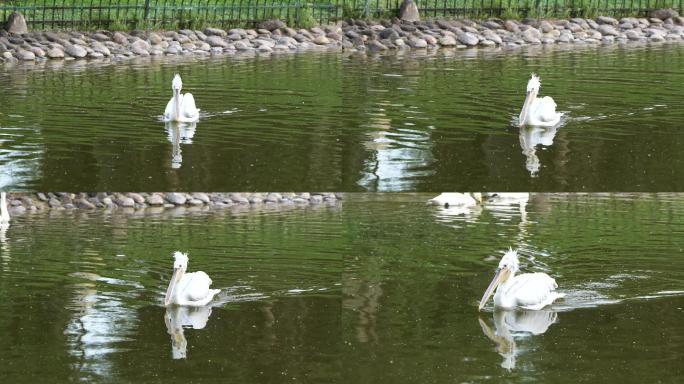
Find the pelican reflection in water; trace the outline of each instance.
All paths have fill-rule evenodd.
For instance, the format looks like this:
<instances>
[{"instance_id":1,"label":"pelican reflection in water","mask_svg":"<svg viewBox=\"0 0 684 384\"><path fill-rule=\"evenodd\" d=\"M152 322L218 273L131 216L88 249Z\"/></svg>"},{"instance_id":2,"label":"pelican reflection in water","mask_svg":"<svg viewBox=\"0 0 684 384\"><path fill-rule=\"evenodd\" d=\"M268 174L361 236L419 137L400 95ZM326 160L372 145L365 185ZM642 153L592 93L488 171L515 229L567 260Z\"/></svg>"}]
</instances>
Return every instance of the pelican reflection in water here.
<instances>
[{"instance_id":1,"label":"pelican reflection in water","mask_svg":"<svg viewBox=\"0 0 684 384\"><path fill-rule=\"evenodd\" d=\"M496 344L497 351L503 359L500 367L510 370L514 369L516 365L516 359L520 352L516 341L520 341L531 336L540 335L546 332L550 326L557 321L557 313L550 310L520 310L512 311L498 310L493 313L494 330L489 326L486 321L480 317L478 320L484 334Z\"/></svg>"},{"instance_id":2,"label":"pelican reflection in water","mask_svg":"<svg viewBox=\"0 0 684 384\"><path fill-rule=\"evenodd\" d=\"M191 144L196 131L196 123L186 123L166 122L165 127L168 136L168 140L172 143L171 162L171 166L174 170L180 168L182 164L182 158L180 144Z\"/></svg>"},{"instance_id":3,"label":"pelican reflection in water","mask_svg":"<svg viewBox=\"0 0 684 384\"><path fill-rule=\"evenodd\" d=\"M187 341L184 335L184 328L203 329L206 325L211 314L211 308L206 306L202 307L193 307L171 306L166 308L164 319L167 329L168 334L171 336L172 352L173 359L185 359L187 356Z\"/></svg>"},{"instance_id":4,"label":"pelican reflection in water","mask_svg":"<svg viewBox=\"0 0 684 384\"><path fill-rule=\"evenodd\" d=\"M536 148L538 144L547 147L552 145L559 126L557 125L550 127L537 127L539 126L523 127L520 128L519 138L522 152L526 158L526 168L530 173L531 176L536 176L540 169L541 163L536 153Z\"/></svg>"}]
</instances>

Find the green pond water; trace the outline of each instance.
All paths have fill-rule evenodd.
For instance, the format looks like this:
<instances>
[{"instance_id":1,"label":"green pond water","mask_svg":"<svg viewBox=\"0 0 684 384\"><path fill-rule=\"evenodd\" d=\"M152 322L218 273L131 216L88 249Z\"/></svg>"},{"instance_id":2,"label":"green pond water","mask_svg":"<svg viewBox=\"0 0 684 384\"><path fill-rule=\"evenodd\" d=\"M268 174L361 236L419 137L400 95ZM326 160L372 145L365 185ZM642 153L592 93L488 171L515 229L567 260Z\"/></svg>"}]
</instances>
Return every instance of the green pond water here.
<instances>
[{"instance_id":1,"label":"green pond water","mask_svg":"<svg viewBox=\"0 0 684 384\"><path fill-rule=\"evenodd\" d=\"M471 211L427 206L428 194L348 194L340 204L301 208L243 208L219 210L58 212L16 215L10 227L0 231L0 375L7 382L81 381L112 382L341 382L386 383L507 382L678 382L684 366L684 195L533 195L525 204L488 203ZM519 248L522 272L547 272L556 279L566 298L539 312L494 312L490 304L479 314L476 306L506 248ZM161 304L171 271L171 254L176 248L190 253L189 271L206 270L222 293L209 309L167 311Z\"/></svg>"},{"instance_id":2,"label":"green pond water","mask_svg":"<svg viewBox=\"0 0 684 384\"><path fill-rule=\"evenodd\" d=\"M310 53L265 57L181 58L114 63L57 62L3 67L0 71L0 185L11 190L148 190L257 191L275 190L398 191L491 190L566 191L676 191L684 189L683 123L684 117L684 45L659 46L528 49L512 51L484 50L446 50L383 55L335 53ZM558 128L518 130L516 122L531 71L541 75L541 95L552 95L565 116ZM203 115L197 125L174 127L159 120L171 95L170 83L174 73L181 73L185 92L192 92Z\"/></svg>"}]
</instances>

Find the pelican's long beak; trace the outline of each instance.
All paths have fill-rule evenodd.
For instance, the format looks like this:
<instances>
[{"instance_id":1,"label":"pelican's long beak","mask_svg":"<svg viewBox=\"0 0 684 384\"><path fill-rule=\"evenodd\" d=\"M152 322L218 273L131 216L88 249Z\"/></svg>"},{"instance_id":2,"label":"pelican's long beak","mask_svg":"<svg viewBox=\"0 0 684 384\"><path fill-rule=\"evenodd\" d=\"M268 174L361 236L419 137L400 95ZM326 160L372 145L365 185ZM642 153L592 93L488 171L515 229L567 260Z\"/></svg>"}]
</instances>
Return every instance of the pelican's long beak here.
<instances>
[{"instance_id":1,"label":"pelican's long beak","mask_svg":"<svg viewBox=\"0 0 684 384\"><path fill-rule=\"evenodd\" d=\"M482 311L481 310L487 302L495 290L503 281L507 280L511 272L511 270L507 267L503 267L505 268L498 269L497 272L484 293L478 307L478 311Z\"/></svg>"},{"instance_id":2,"label":"pelican's long beak","mask_svg":"<svg viewBox=\"0 0 684 384\"><path fill-rule=\"evenodd\" d=\"M533 100L536 98L536 93L534 90L527 92L523 107L520 113L519 118L519 127L522 128L525 124L525 122L529 113L529 110Z\"/></svg>"},{"instance_id":3,"label":"pelican's long beak","mask_svg":"<svg viewBox=\"0 0 684 384\"><path fill-rule=\"evenodd\" d=\"M181 268L174 268L174 271L168 286L165 297L164 305L168 307L171 302L177 284L183 276L183 272Z\"/></svg>"}]
</instances>

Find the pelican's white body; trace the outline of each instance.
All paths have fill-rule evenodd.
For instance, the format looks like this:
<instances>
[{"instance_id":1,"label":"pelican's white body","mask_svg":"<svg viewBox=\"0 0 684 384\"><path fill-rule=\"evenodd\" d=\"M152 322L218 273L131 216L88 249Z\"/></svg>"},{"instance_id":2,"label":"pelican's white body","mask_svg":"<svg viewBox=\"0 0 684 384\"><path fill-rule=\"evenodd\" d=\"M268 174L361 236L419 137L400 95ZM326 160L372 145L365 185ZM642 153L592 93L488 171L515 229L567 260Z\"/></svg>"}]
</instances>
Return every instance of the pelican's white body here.
<instances>
[{"instance_id":1,"label":"pelican's white body","mask_svg":"<svg viewBox=\"0 0 684 384\"><path fill-rule=\"evenodd\" d=\"M214 289L210 289L212 282L211 278L203 271L197 271L199 272L188 273L183 275L176 288L175 295L172 296L172 303L183 306L201 306L205 305L212 300L214 295L218 293L220 290Z\"/></svg>"},{"instance_id":2,"label":"pelican's white body","mask_svg":"<svg viewBox=\"0 0 684 384\"><path fill-rule=\"evenodd\" d=\"M558 287L554 279L544 273L526 273L509 278L498 287L494 296L494 306L508 310L517 308L517 307L534 310L539 310L551 304L558 298L564 296L554 291Z\"/></svg>"},{"instance_id":3,"label":"pelican's white body","mask_svg":"<svg viewBox=\"0 0 684 384\"><path fill-rule=\"evenodd\" d=\"M176 74L172 82L173 96L167 104L164 114L164 121L187 122L195 122L199 120L199 109L197 109L193 95L191 93L181 94L182 84L180 76Z\"/></svg>"},{"instance_id":4,"label":"pelican's white body","mask_svg":"<svg viewBox=\"0 0 684 384\"><path fill-rule=\"evenodd\" d=\"M165 305L169 305L173 304L181 306L202 306L207 305L220 290L216 289L210 289L212 282L211 278L204 272L200 271L186 274L185 270L187 266L188 259L187 255L177 251L174 255L175 260L174 265L174 274L169 284ZM180 274L178 278L175 277Z\"/></svg>"},{"instance_id":5,"label":"pelican's white body","mask_svg":"<svg viewBox=\"0 0 684 384\"><path fill-rule=\"evenodd\" d=\"M526 125L546 127L554 126L559 123L563 114L556 111L556 104L552 97L546 96L541 98L537 97L540 87L540 78L533 73L527 85L527 95L519 117L519 123L520 127Z\"/></svg>"},{"instance_id":6,"label":"pelican's white body","mask_svg":"<svg viewBox=\"0 0 684 384\"><path fill-rule=\"evenodd\" d=\"M443 193L428 201L431 205L450 206L455 206L468 207L475 206L479 203L477 199L477 194L461 193Z\"/></svg>"},{"instance_id":7,"label":"pelican's white body","mask_svg":"<svg viewBox=\"0 0 684 384\"><path fill-rule=\"evenodd\" d=\"M480 304L480 308L485 304L493 288L496 287L496 291L494 295L494 305L499 308L509 310L517 308L521 308L533 310L539 310L549 305L559 298L565 295L555 291L557 287L555 280L545 273L529 273L518 275L514 275L519 269L519 264L517 256L517 251L509 249L501 259L497 273L484 295Z\"/></svg>"},{"instance_id":8,"label":"pelican's white body","mask_svg":"<svg viewBox=\"0 0 684 384\"><path fill-rule=\"evenodd\" d=\"M6 192L0 192L0 224L8 224L10 221L10 217L7 205L6 196Z\"/></svg>"}]
</instances>

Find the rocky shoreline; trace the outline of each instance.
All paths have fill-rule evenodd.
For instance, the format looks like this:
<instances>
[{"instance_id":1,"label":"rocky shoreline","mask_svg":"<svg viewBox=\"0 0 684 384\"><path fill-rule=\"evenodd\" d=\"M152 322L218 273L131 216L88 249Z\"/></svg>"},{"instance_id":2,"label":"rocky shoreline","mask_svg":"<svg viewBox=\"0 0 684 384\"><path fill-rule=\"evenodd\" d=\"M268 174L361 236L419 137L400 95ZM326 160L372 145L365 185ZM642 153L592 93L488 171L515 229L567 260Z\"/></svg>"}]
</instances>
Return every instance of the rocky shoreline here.
<instances>
[{"instance_id":1,"label":"rocky shoreline","mask_svg":"<svg viewBox=\"0 0 684 384\"><path fill-rule=\"evenodd\" d=\"M203 30L111 32L107 31L85 32L37 32L15 33L0 29L0 62L38 61L50 59L105 59L124 60L135 57L197 55L230 55L243 53L269 54L315 50L378 51L417 49L493 47L514 48L529 46L555 44L607 44L637 42L657 43L684 42L684 18L673 11L651 14L658 17L642 18L627 17L619 19L602 16L592 19L577 18L556 20L525 19L521 21L491 18L487 20L477 21L464 19L446 20L403 21L398 19L376 21L348 20L332 25L303 29L293 29L278 20L263 21L256 29L228 29L207 28Z\"/></svg>"},{"instance_id":2,"label":"rocky shoreline","mask_svg":"<svg viewBox=\"0 0 684 384\"><path fill-rule=\"evenodd\" d=\"M20 214L26 212L54 210L71 210L78 209L85 210L125 208L136 210L150 208L204 207L215 208L227 208L235 206L249 207L275 205L298 206L304 206L326 204L335 204L343 198L343 194L337 193L310 193L306 192L298 193L180 193L111 193L101 192L99 193L8 193L8 209L11 214Z\"/></svg>"}]
</instances>

